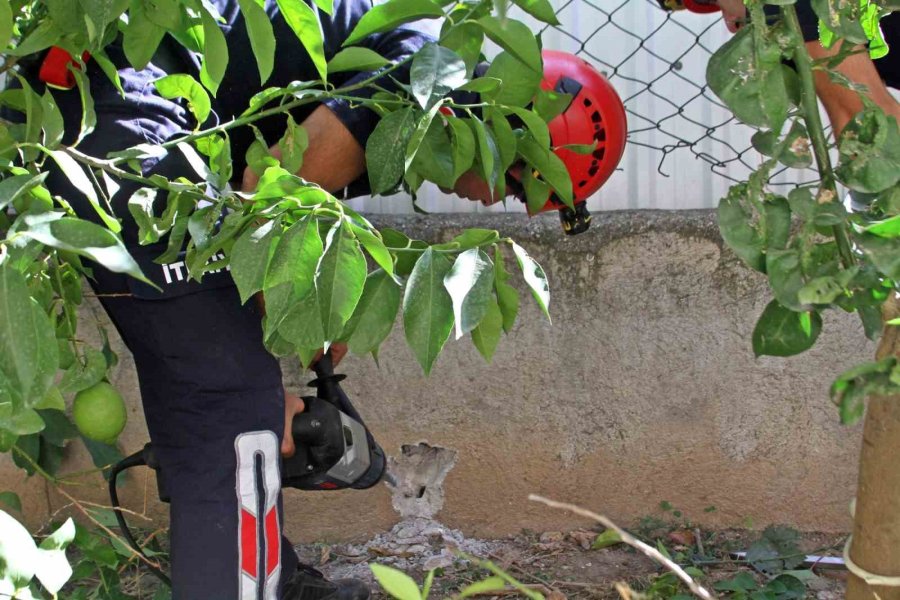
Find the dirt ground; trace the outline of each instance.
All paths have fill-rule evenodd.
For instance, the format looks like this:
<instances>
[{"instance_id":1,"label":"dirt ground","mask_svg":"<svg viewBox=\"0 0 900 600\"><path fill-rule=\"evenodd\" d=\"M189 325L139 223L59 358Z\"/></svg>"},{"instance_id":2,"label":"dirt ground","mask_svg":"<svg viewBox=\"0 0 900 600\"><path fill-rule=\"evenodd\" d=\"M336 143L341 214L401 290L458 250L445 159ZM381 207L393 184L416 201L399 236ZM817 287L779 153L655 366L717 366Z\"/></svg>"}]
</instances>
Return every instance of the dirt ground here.
<instances>
[{"instance_id":1,"label":"dirt ground","mask_svg":"<svg viewBox=\"0 0 900 600\"><path fill-rule=\"evenodd\" d=\"M432 522L428 543L405 544L388 534L362 545L337 545L311 544L296 548L303 561L314 565L331 578L352 577L364 578L373 584L376 598L386 598L375 583L367 564L374 562L400 568L422 584L427 568L436 568L431 598L444 598L456 595L462 588L491 574L474 560L466 560L454 552L457 547L473 558L489 560L524 584L554 600L619 598L614 585L623 581L636 591L652 591L653 582L665 571L630 547L620 544L601 549L590 549L599 532L586 530L536 533L528 531L500 540L460 540L458 533L447 530L443 537L436 532L437 525ZM677 558L703 571L702 584L710 587L743 571L750 573L763 586L768 579L754 570L744 561L734 560L730 553L747 549L761 534L751 531L710 531L649 525L645 524L631 529L647 541L659 540ZM812 567L806 586L806 597L818 600L836 600L843 597L847 571ZM800 535L799 546L803 552L826 556L839 556L845 537L832 534L807 534ZM511 598L523 596L511 589L500 593L486 593L483 597L499 596ZM654 598L669 597L665 591L657 589Z\"/></svg>"}]
</instances>

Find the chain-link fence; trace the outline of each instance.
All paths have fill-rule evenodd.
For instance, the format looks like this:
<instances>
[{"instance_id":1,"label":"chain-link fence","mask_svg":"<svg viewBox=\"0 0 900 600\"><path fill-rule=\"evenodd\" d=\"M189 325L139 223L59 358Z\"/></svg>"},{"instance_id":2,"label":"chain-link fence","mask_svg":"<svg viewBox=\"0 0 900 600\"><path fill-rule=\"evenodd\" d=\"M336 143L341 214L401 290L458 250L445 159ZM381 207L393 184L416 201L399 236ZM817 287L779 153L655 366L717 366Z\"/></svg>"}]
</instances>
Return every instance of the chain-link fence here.
<instances>
[{"instance_id":1,"label":"chain-link fence","mask_svg":"<svg viewBox=\"0 0 900 600\"><path fill-rule=\"evenodd\" d=\"M730 36L719 14L703 15L683 11L668 14L655 0L553 0L560 25L550 28L519 14L515 15L541 30L544 47L576 53L605 73L624 101L629 122L628 146L618 171L588 204L591 211L644 208L679 209L715 207L733 181L742 180L761 161L750 145L751 129L737 122L728 110L707 87L705 74L708 59ZM517 211L525 209L517 203L487 208L446 196L432 187L422 192L419 204L428 211ZM410 203L393 198L360 201L360 207L375 212L411 212ZM773 177L774 184L792 185L815 178L815 173L784 169Z\"/></svg>"}]
</instances>

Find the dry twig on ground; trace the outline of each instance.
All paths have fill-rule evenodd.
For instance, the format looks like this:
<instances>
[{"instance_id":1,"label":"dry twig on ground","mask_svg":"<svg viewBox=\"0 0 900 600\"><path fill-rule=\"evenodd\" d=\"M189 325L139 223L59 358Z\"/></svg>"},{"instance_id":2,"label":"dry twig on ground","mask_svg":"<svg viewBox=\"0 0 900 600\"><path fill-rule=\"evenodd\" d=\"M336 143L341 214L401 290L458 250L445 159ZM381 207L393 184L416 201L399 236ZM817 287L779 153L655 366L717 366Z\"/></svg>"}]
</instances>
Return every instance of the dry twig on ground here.
<instances>
[{"instance_id":1,"label":"dry twig on ground","mask_svg":"<svg viewBox=\"0 0 900 600\"><path fill-rule=\"evenodd\" d=\"M583 517L591 519L616 532L624 543L635 548L653 560L664 566L673 573L687 585L691 592L704 600L714 600L715 596L708 590L697 582L677 564L656 549L636 538L606 517L572 504L557 502L531 493L529 500L542 503L550 507L568 511Z\"/></svg>"}]
</instances>

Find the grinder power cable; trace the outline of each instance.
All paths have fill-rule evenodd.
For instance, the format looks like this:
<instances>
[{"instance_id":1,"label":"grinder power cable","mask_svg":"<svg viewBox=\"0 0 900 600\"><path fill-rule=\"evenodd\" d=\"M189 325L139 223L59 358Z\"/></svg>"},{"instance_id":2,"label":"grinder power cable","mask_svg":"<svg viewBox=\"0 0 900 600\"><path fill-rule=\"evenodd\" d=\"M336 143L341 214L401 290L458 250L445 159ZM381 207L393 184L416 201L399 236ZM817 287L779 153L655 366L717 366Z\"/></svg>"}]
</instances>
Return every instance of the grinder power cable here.
<instances>
[{"instance_id":1,"label":"grinder power cable","mask_svg":"<svg viewBox=\"0 0 900 600\"><path fill-rule=\"evenodd\" d=\"M316 395L302 398L305 405L304 411L294 416L291 430L296 449L295 455L281 460L281 486L310 491L322 491L346 489L368 489L383 480L394 483L388 472L385 453L368 429L340 384L347 376L334 373L331 354L327 352L314 366L316 378L308 384L316 389ZM149 570L167 585L171 585L169 577L155 566L132 535L123 514L117 491L117 475L134 466L147 466L157 472L158 492L161 501L166 502L170 499L160 476L160 468L151 446L148 442L143 449L125 458L111 468L109 476L109 494L114 513L123 535L132 548L146 560Z\"/></svg>"}]
</instances>

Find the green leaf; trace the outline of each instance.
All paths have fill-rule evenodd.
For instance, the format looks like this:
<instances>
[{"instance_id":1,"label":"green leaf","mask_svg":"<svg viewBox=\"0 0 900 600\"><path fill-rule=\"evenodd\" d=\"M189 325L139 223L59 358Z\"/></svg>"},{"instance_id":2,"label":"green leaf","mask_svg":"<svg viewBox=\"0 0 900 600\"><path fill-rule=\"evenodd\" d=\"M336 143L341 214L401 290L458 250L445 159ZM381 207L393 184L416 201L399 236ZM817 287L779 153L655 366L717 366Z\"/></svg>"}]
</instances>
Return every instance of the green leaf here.
<instances>
[{"instance_id":1,"label":"green leaf","mask_svg":"<svg viewBox=\"0 0 900 600\"><path fill-rule=\"evenodd\" d=\"M515 162L517 155L517 139L506 117L498 110L485 111L490 115L490 128L496 142L500 161L497 172L505 174L511 165Z\"/></svg>"},{"instance_id":2,"label":"green leaf","mask_svg":"<svg viewBox=\"0 0 900 600\"><path fill-rule=\"evenodd\" d=\"M204 8L200 12L204 35L204 50L202 54L203 59L200 74L200 81L215 96L225 74L229 60L228 46L224 34L217 24L215 17ZM296 4L303 4L301 1Z\"/></svg>"},{"instance_id":3,"label":"green leaf","mask_svg":"<svg viewBox=\"0 0 900 600\"><path fill-rule=\"evenodd\" d=\"M420 255L420 253L409 251L399 251L397 250L415 249L422 250L426 249L429 245L421 240L412 240L397 230L389 228L385 228L380 231L382 238L387 247L395 254L397 259L394 269L395 274L401 276L406 276L410 274L413 269L416 262Z\"/></svg>"},{"instance_id":4,"label":"green leaf","mask_svg":"<svg viewBox=\"0 0 900 600\"><path fill-rule=\"evenodd\" d=\"M143 0L145 5L149 4L147 13L147 17L155 23L167 30L176 30L182 27L182 6L180 0Z\"/></svg>"},{"instance_id":5,"label":"green leaf","mask_svg":"<svg viewBox=\"0 0 900 600\"><path fill-rule=\"evenodd\" d=\"M433 584L435 573L435 569L430 569L426 575L421 592L421 596L424 600L428 598Z\"/></svg>"},{"instance_id":6,"label":"green leaf","mask_svg":"<svg viewBox=\"0 0 900 600\"><path fill-rule=\"evenodd\" d=\"M44 429L45 424L39 413L29 408L17 408L12 404L7 402L0 405L0 429L4 430L19 436L24 436L39 433Z\"/></svg>"},{"instance_id":7,"label":"green leaf","mask_svg":"<svg viewBox=\"0 0 900 600\"><path fill-rule=\"evenodd\" d=\"M370 35L395 29L400 25L421 19L430 19L442 17L444 13L441 6L431 0L389 0L385 3L375 5L364 14L342 45L347 46L354 45Z\"/></svg>"},{"instance_id":8,"label":"green leaf","mask_svg":"<svg viewBox=\"0 0 900 600\"><path fill-rule=\"evenodd\" d=\"M42 440L48 443L61 448L66 446L68 440L79 437L78 430L62 410L53 409L37 411L45 424L41 434Z\"/></svg>"},{"instance_id":9,"label":"green leaf","mask_svg":"<svg viewBox=\"0 0 900 600\"><path fill-rule=\"evenodd\" d=\"M390 61L371 49L363 47L349 47L341 50L328 62L327 69L329 73L356 71L362 72L373 71L390 64Z\"/></svg>"},{"instance_id":10,"label":"green leaf","mask_svg":"<svg viewBox=\"0 0 900 600\"><path fill-rule=\"evenodd\" d=\"M4 209L23 195L28 193L33 189L41 185L49 173L44 172L34 176L30 174L15 175L7 178L0 181L0 210Z\"/></svg>"},{"instance_id":11,"label":"green leaf","mask_svg":"<svg viewBox=\"0 0 900 600\"><path fill-rule=\"evenodd\" d=\"M60 150L51 150L49 154L57 164L71 184L86 197L105 225L112 231L118 234L121 230L121 224L101 206L95 188L82 168L71 156Z\"/></svg>"},{"instance_id":12,"label":"green leaf","mask_svg":"<svg viewBox=\"0 0 900 600\"><path fill-rule=\"evenodd\" d=\"M520 7L526 12L541 21L550 25L560 25L553 7L547 0L513 0L513 3Z\"/></svg>"},{"instance_id":13,"label":"green leaf","mask_svg":"<svg viewBox=\"0 0 900 600\"><path fill-rule=\"evenodd\" d=\"M531 133L535 142L543 148L549 148L551 144L551 140L547 124L540 115L528 109L516 107L510 107L509 111L519 117Z\"/></svg>"},{"instance_id":14,"label":"green leaf","mask_svg":"<svg viewBox=\"0 0 900 600\"><path fill-rule=\"evenodd\" d=\"M322 81L327 81L327 69L322 32L317 13L303 0L277 0L277 4L285 20L307 51Z\"/></svg>"},{"instance_id":15,"label":"green leaf","mask_svg":"<svg viewBox=\"0 0 900 600\"><path fill-rule=\"evenodd\" d=\"M451 91L464 84L467 80L467 71L465 63L455 52L434 43L428 43L414 55L410 71L411 91L423 109L428 110L436 102L440 100Z\"/></svg>"},{"instance_id":16,"label":"green leaf","mask_svg":"<svg viewBox=\"0 0 900 600\"><path fill-rule=\"evenodd\" d=\"M765 256L764 252L766 241L758 226L754 224L754 217L758 216L756 205L749 200L748 187L745 183L731 187L727 196L720 201L717 212L720 233L727 244L744 262L757 271L764 272L765 268Z\"/></svg>"},{"instance_id":17,"label":"green leaf","mask_svg":"<svg viewBox=\"0 0 900 600\"><path fill-rule=\"evenodd\" d=\"M788 94L781 68L782 52L777 40L757 35L754 27L744 27L716 51L709 61L706 73L707 81L713 92L730 108L737 118L749 125L780 131L782 125L787 117L789 106Z\"/></svg>"},{"instance_id":18,"label":"green leaf","mask_svg":"<svg viewBox=\"0 0 900 600\"><path fill-rule=\"evenodd\" d=\"M896 185L900 180L900 131L896 119L887 117L879 108L870 108L856 115L844 129L839 140L840 164L836 172L841 181L855 191L867 193L879 193Z\"/></svg>"},{"instance_id":19,"label":"green leaf","mask_svg":"<svg viewBox=\"0 0 900 600\"><path fill-rule=\"evenodd\" d=\"M900 237L900 215L896 215L886 219L866 224L862 230L872 234L881 237L891 238L896 237Z\"/></svg>"},{"instance_id":20,"label":"green leaf","mask_svg":"<svg viewBox=\"0 0 900 600\"><path fill-rule=\"evenodd\" d=\"M74 146L76 146L87 136L95 130L97 119L93 97L90 90L90 85L86 74L81 70L70 67L70 71L73 75L75 79L82 105L82 113L79 134Z\"/></svg>"},{"instance_id":21,"label":"green leaf","mask_svg":"<svg viewBox=\"0 0 900 600\"><path fill-rule=\"evenodd\" d=\"M454 322L452 301L443 284L444 278L452 267L451 263L442 255L428 248L419 258L409 277L403 300L403 319L406 338L425 374L429 374L434 363L450 334Z\"/></svg>"},{"instance_id":22,"label":"green leaf","mask_svg":"<svg viewBox=\"0 0 900 600\"><path fill-rule=\"evenodd\" d=\"M508 52L501 52L495 57L484 76L500 79L503 83L498 91L483 93L483 99L491 100L500 105L525 107L531 103L539 89L542 78L542 73L527 66Z\"/></svg>"},{"instance_id":23,"label":"green leaf","mask_svg":"<svg viewBox=\"0 0 900 600\"><path fill-rule=\"evenodd\" d=\"M519 298L517 290L507 283L509 276L504 263L504 259L499 247L496 247L494 259L495 285L495 289L499 306L503 317L503 329L506 333L510 332L515 322L518 313L519 305Z\"/></svg>"},{"instance_id":24,"label":"green leaf","mask_svg":"<svg viewBox=\"0 0 900 600\"><path fill-rule=\"evenodd\" d=\"M65 372L59 383L59 391L64 394L72 394L92 386L102 380L106 375L108 367L106 358L102 352L90 346L84 346L84 356Z\"/></svg>"},{"instance_id":25,"label":"green leaf","mask_svg":"<svg viewBox=\"0 0 900 600\"><path fill-rule=\"evenodd\" d=\"M149 282L118 237L106 229L92 222L68 217L55 218L59 213L50 213L48 219L48 214L23 217L27 227L21 233L41 243L58 249L71 251L95 261L113 272L125 273L142 281Z\"/></svg>"},{"instance_id":26,"label":"green leaf","mask_svg":"<svg viewBox=\"0 0 900 600\"><path fill-rule=\"evenodd\" d=\"M0 265L0 336L0 375L6 396L12 401L13 407L30 407L42 400L52 385L58 364L58 350L53 327L48 317L34 300L30 298L25 278L6 263Z\"/></svg>"},{"instance_id":27,"label":"green leaf","mask_svg":"<svg viewBox=\"0 0 900 600\"><path fill-rule=\"evenodd\" d=\"M464 84L456 88L459 91L464 91L477 93L482 94L480 93L495 91L499 89L503 82L499 79L491 77L483 77L471 80Z\"/></svg>"},{"instance_id":28,"label":"green leaf","mask_svg":"<svg viewBox=\"0 0 900 600\"><path fill-rule=\"evenodd\" d=\"M447 117L446 121L452 134L451 145L453 160L453 178L454 182L472 166L476 150L475 139L473 132L464 120L454 117Z\"/></svg>"},{"instance_id":29,"label":"green leaf","mask_svg":"<svg viewBox=\"0 0 900 600\"><path fill-rule=\"evenodd\" d=\"M454 156L454 148L448 136L448 128L441 123L441 119L433 119L423 139L418 147L413 161L410 168L426 180L445 188L453 188L458 177L455 173ZM471 154L468 158L470 165L472 159ZM471 135L467 128L464 129Z\"/></svg>"},{"instance_id":30,"label":"green leaf","mask_svg":"<svg viewBox=\"0 0 900 600\"><path fill-rule=\"evenodd\" d=\"M264 8L263 2L259 0L239 0L239 5L245 20L252 49L257 62L261 85L265 83L270 77L274 67L276 40L270 19Z\"/></svg>"},{"instance_id":31,"label":"green leaf","mask_svg":"<svg viewBox=\"0 0 900 600\"><path fill-rule=\"evenodd\" d=\"M326 239L325 250L319 262L315 281L324 334L327 341L337 340L359 301L365 284L367 269L366 261L358 242L345 222L341 222L330 230Z\"/></svg>"},{"instance_id":32,"label":"green leaf","mask_svg":"<svg viewBox=\"0 0 900 600\"><path fill-rule=\"evenodd\" d=\"M606 548L617 544L622 543L622 539L618 532L613 529L607 529L596 537L591 546L591 549L596 550Z\"/></svg>"},{"instance_id":33,"label":"green leaf","mask_svg":"<svg viewBox=\"0 0 900 600\"><path fill-rule=\"evenodd\" d=\"M104 478L108 479L109 475L109 468L123 459L124 457L115 445L98 442L82 436L81 439L91 457L94 466L104 470Z\"/></svg>"},{"instance_id":34,"label":"green leaf","mask_svg":"<svg viewBox=\"0 0 900 600\"><path fill-rule=\"evenodd\" d=\"M267 290L283 283L290 283L297 297L303 296L313 285L317 265L323 252L323 245L319 232L317 219L311 217L307 217L295 223L283 233L274 248L265 276L263 289ZM262 262L263 258L260 253L255 260ZM261 238L262 243L266 243L265 238Z\"/></svg>"},{"instance_id":35,"label":"green leaf","mask_svg":"<svg viewBox=\"0 0 900 600\"><path fill-rule=\"evenodd\" d=\"M405 108L400 110L390 113L379 121L368 140L366 148L366 160L369 179L372 194L381 194L393 188L403 175L407 148L416 122L416 116L412 108Z\"/></svg>"},{"instance_id":36,"label":"green leaf","mask_svg":"<svg viewBox=\"0 0 900 600\"><path fill-rule=\"evenodd\" d=\"M440 105L435 103L426 113L421 116L411 136L407 145L404 160L403 173L407 172L414 161L421 145L431 127Z\"/></svg>"},{"instance_id":37,"label":"green leaf","mask_svg":"<svg viewBox=\"0 0 900 600\"><path fill-rule=\"evenodd\" d=\"M35 567L35 576L47 591L55 596L72 575L72 569L65 555L65 549L75 537L75 524L70 518L52 534L42 541L37 552L37 563Z\"/></svg>"},{"instance_id":38,"label":"green leaf","mask_svg":"<svg viewBox=\"0 0 900 600\"><path fill-rule=\"evenodd\" d=\"M478 24L483 28L486 35L504 50L510 53L536 73L543 73L541 53L536 39L530 28L522 22L512 19L502 19L492 16L487 16L479 19Z\"/></svg>"},{"instance_id":39,"label":"green leaf","mask_svg":"<svg viewBox=\"0 0 900 600\"><path fill-rule=\"evenodd\" d=\"M454 23L451 19L445 19L440 35L440 44L453 51L464 60L468 74L472 74L475 68L481 59L481 50L484 39L484 34L482 29L477 23L471 22Z\"/></svg>"},{"instance_id":40,"label":"green leaf","mask_svg":"<svg viewBox=\"0 0 900 600\"><path fill-rule=\"evenodd\" d=\"M797 312L789 310L773 300L762 313L753 332L753 349L756 356L768 355L773 356L792 356L800 353L812 347L821 331L822 323L821 318L817 311L803 312Z\"/></svg>"},{"instance_id":41,"label":"green leaf","mask_svg":"<svg viewBox=\"0 0 900 600\"><path fill-rule=\"evenodd\" d=\"M128 15L128 22L123 31L123 47L126 57L135 70L139 71L144 69L153 57L166 32L164 28L154 22L149 16L144 4L141 0L132 0Z\"/></svg>"},{"instance_id":42,"label":"green leaf","mask_svg":"<svg viewBox=\"0 0 900 600\"><path fill-rule=\"evenodd\" d=\"M40 402L35 403L34 408L37 409L51 409L60 411L64 411L66 407L64 399L58 387L52 387Z\"/></svg>"},{"instance_id":43,"label":"green leaf","mask_svg":"<svg viewBox=\"0 0 900 600\"><path fill-rule=\"evenodd\" d=\"M497 167L500 160L499 151L492 134L488 131L483 123L478 119L473 118L467 121L471 127L477 144L476 165L483 180L493 189L498 183L499 174Z\"/></svg>"},{"instance_id":44,"label":"green leaf","mask_svg":"<svg viewBox=\"0 0 900 600\"><path fill-rule=\"evenodd\" d=\"M549 309L550 298L549 287L545 273L540 265L529 256L525 249L513 242L512 247L518 263L522 271L526 283L530 288L535 299L541 309L550 320Z\"/></svg>"},{"instance_id":45,"label":"green leaf","mask_svg":"<svg viewBox=\"0 0 900 600\"><path fill-rule=\"evenodd\" d=\"M267 316L267 331L271 332L274 326L269 323L277 323L277 332L284 342L288 342L291 346L288 352L283 352L274 347L270 347L270 351L274 354L279 355L298 353L300 349L312 349L317 350L323 347L325 340L321 320L318 316L320 312L317 293L314 288L308 288L302 296L293 292L290 284L286 283L266 292L267 305L280 306L271 316L282 315L277 319L271 322ZM267 344L277 341L277 337L267 336ZM308 365L308 360L302 361Z\"/></svg>"},{"instance_id":46,"label":"green leaf","mask_svg":"<svg viewBox=\"0 0 900 600\"><path fill-rule=\"evenodd\" d=\"M315 3L319 8L330 16L333 14L333 10L334 6L333 7L334 0L314 0Z\"/></svg>"},{"instance_id":47,"label":"green leaf","mask_svg":"<svg viewBox=\"0 0 900 600\"><path fill-rule=\"evenodd\" d=\"M506 586L504 579L498 576L492 576L483 580L470 584L462 589L459 594L459 598L466 598L479 595L487 594L504 590Z\"/></svg>"},{"instance_id":48,"label":"green leaf","mask_svg":"<svg viewBox=\"0 0 900 600\"><path fill-rule=\"evenodd\" d=\"M46 89L41 99L42 107L42 126L44 130L44 145L52 149L58 147L63 138L65 127L63 117L50 91Z\"/></svg>"},{"instance_id":49,"label":"green leaf","mask_svg":"<svg viewBox=\"0 0 900 600\"><path fill-rule=\"evenodd\" d=\"M895 281L900 280L900 238L886 238L866 233L854 237L866 256L879 271Z\"/></svg>"},{"instance_id":50,"label":"green leaf","mask_svg":"<svg viewBox=\"0 0 900 600\"><path fill-rule=\"evenodd\" d=\"M573 207L573 191L571 179L567 168L560 158L547 148L543 147L527 135L519 139L518 150L525 160L539 172L542 179L552 187L562 201L569 207Z\"/></svg>"},{"instance_id":51,"label":"green leaf","mask_svg":"<svg viewBox=\"0 0 900 600\"><path fill-rule=\"evenodd\" d=\"M128 0L77 0L83 10L84 14L84 21L87 26L90 41L94 41L98 40L102 37L106 30L107 25L119 18L121 14L125 11L129 4Z\"/></svg>"},{"instance_id":52,"label":"green leaf","mask_svg":"<svg viewBox=\"0 0 900 600\"><path fill-rule=\"evenodd\" d=\"M18 512L22 512L22 506L20 498L16 493L8 491L0 492L0 504L4 505L8 508Z\"/></svg>"},{"instance_id":53,"label":"green leaf","mask_svg":"<svg viewBox=\"0 0 900 600\"><path fill-rule=\"evenodd\" d=\"M534 102L533 108L534 112L538 114L545 123L549 123L558 116L564 113L574 100L572 95L553 91L540 89L537 93ZM581 154L589 154L595 149L597 142L595 141L591 144L570 144L562 146ZM579 152L574 149L581 149Z\"/></svg>"},{"instance_id":54,"label":"green leaf","mask_svg":"<svg viewBox=\"0 0 900 600\"><path fill-rule=\"evenodd\" d=\"M487 308L485 314L476 328L471 331L472 340L476 348L487 362L491 362L493 356L500 339L501 334L503 330L503 315L496 299L493 294L489 294L487 301Z\"/></svg>"},{"instance_id":55,"label":"green leaf","mask_svg":"<svg viewBox=\"0 0 900 600\"><path fill-rule=\"evenodd\" d=\"M188 101L188 107L196 119L197 129L206 121L211 111L211 102L208 94L201 84L196 81L192 76L185 74L171 74L157 80L153 83L160 95L167 99L184 98Z\"/></svg>"},{"instance_id":56,"label":"green leaf","mask_svg":"<svg viewBox=\"0 0 900 600\"><path fill-rule=\"evenodd\" d=\"M281 237L280 223L276 220L263 223L260 227L247 229L236 241L230 253L231 274L240 294L241 302L245 304L251 296L263 289L268 268L277 240Z\"/></svg>"},{"instance_id":57,"label":"green leaf","mask_svg":"<svg viewBox=\"0 0 900 600\"><path fill-rule=\"evenodd\" d=\"M391 596L397 600L422 600L419 588L415 581L410 577L404 573L396 569L378 564L369 564L370 568L381 587Z\"/></svg>"},{"instance_id":58,"label":"green leaf","mask_svg":"<svg viewBox=\"0 0 900 600\"><path fill-rule=\"evenodd\" d=\"M464 252L459 255L444 280L444 285L452 300L456 330L456 340L477 327L489 309L489 303L492 298L493 278L493 266L490 259L482 250L473 248Z\"/></svg>"},{"instance_id":59,"label":"green leaf","mask_svg":"<svg viewBox=\"0 0 900 600\"><path fill-rule=\"evenodd\" d=\"M0 49L6 49L12 39L14 22L13 21L13 14L8 0L0 0Z\"/></svg>"},{"instance_id":60,"label":"green leaf","mask_svg":"<svg viewBox=\"0 0 900 600\"><path fill-rule=\"evenodd\" d=\"M281 166L290 173L295 174L299 172L303 162L303 157L308 147L308 134L306 128L299 125L295 122L292 116L288 113L287 122L284 135L278 142L278 146L281 152Z\"/></svg>"},{"instance_id":61,"label":"green leaf","mask_svg":"<svg viewBox=\"0 0 900 600\"><path fill-rule=\"evenodd\" d=\"M383 270L379 269L368 275L362 296L351 318L348 322L343 335L351 352L360 355L375 351L387 337L393 328L400 305L401 289L391 276Z\"/></svg>"},{"instance_id":62,"label":"green leaf","mask_svg":"<svg viewBox=\"0 0 900 600\"><path fill-rule=\"evenodd\" d=\"M356 225L351 222L350 226L353 233L376 263L385 271L393 277L394 269L393 258L382 240L374 231Z\"/></svg>"}]
</instances>

